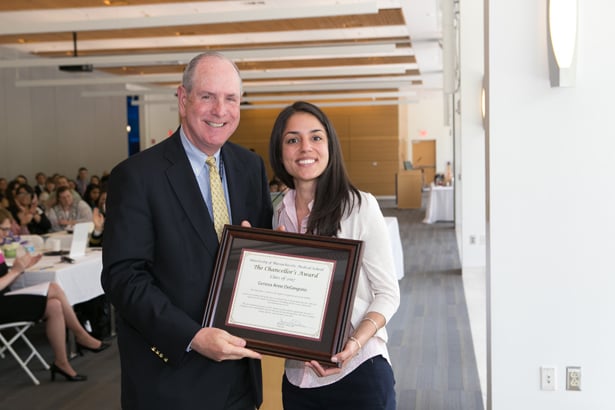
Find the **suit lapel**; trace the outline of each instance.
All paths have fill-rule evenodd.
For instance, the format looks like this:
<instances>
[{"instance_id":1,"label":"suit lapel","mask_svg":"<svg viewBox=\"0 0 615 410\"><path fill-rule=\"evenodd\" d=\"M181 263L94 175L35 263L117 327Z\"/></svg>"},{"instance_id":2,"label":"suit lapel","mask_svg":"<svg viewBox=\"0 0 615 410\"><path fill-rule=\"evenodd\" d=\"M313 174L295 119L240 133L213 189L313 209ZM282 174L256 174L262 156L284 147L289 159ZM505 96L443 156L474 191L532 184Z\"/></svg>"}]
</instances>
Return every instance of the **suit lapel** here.
<instances>
[{"instance_id":1,"label":"suit lapel","mask_svg":"<svg viewBox=\"0 0 615 410\"><path fill-rule=\"evenodd\" d=\"M169 144L165 156L171 164L166 172L168 180L177 198L179 206L182 207L189 220L193 226L204 246L211 255L215 257L216 247L210 246L218 241L207 207L203 199L194 174L191 167L188 159L183 149L178 131L171 138L174 140Z\"/></svg>"},{"instance_id":2,"label":"suit lapel","mask_svg":"<svg viewBox=\"0 0 615 410\"><path fill-rule=\"evenodd\" d=\"M235 154L230 145L225 144L222 149L221 154L226 174L226 179L231 209L232 224L237 225L241 224L240 215L245 215L245 205L243 199L245 196L245 185L239 181L243 172L237 167L240 162L235 158Z\"/></svg>"}]
</instances>

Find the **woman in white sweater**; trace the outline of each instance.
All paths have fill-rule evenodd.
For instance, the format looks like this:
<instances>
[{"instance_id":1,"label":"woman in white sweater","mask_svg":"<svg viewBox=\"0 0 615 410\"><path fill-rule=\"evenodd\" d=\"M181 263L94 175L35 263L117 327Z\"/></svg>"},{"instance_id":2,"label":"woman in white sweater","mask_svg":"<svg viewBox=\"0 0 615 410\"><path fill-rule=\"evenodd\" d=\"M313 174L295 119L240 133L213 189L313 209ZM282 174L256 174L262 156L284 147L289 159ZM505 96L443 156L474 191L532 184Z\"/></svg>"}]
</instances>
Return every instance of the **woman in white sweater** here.
<instances>
[{"instance_id":1,"label":"woman in white sweater","mask_svg":"<svg viewBox=\"0 0 615 410\"><path fill-rule=\"evenodd\" d=\"M270 159L273 171L290 189L279 206L274 211L274 228L284 227L286 231L360 240L364 242L364 250L355 299L351 317L352 331L343 350L333 356L332 361L343 364L340 368L326 368L316 361L306 362L286 360L282 390L285 410L310 409L336 409L395 410L394 378L386 345L387 337L385 326L399 306L399 289L394 269L394 261L385 220L373 195L358 190L349 180L344 165L339 141L333 126L327 117L318 107L306 102L297 102L283 110L275 121L270 140Z\"/></svg>"}]
</instances>

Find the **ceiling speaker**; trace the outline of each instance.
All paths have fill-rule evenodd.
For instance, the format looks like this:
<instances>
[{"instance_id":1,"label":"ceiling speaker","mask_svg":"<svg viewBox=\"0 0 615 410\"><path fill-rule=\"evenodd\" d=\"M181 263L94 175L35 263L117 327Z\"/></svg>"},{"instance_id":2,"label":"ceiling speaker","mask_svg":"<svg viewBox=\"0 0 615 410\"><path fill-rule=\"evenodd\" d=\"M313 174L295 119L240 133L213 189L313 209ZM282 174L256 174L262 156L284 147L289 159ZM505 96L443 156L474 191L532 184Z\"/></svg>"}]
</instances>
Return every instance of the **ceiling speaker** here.
<instances>
[{"instance_id":1,"label":"ceiling speaker","mask_svg":"<svg viewBox=\"0 0 615 410\"><path fill-rule=\"evenodd\" d=\"M89 64L83 64L81 65L63 65L59 66L59 70L69 72L92 72L93 70L93 65Z\"/></svg>"}]
</instances>

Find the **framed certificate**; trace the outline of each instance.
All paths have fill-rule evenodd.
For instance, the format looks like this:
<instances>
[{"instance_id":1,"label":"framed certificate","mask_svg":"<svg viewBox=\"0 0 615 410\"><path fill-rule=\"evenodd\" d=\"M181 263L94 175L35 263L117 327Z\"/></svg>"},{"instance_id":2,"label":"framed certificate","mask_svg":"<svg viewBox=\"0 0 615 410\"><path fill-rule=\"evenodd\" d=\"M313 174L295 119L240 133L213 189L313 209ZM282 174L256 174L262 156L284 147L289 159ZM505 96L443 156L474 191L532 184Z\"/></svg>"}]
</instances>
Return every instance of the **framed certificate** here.
<instances>
[{"instance_id":1,"label":"framed certificate","mask_svg":"<svg viewBox=\"0 0 615 410\"><path fill-rule=\"evenodd\" d=\"M316 360L328 366L337 366L329 360L336 353L342 350L350 330L350 320L362 254L362 241L276 231L272 230L225 225L205 312L204 326L220 328L247 340L247 347L265 354L305 361Z\"/></svg>"}]
</instances>

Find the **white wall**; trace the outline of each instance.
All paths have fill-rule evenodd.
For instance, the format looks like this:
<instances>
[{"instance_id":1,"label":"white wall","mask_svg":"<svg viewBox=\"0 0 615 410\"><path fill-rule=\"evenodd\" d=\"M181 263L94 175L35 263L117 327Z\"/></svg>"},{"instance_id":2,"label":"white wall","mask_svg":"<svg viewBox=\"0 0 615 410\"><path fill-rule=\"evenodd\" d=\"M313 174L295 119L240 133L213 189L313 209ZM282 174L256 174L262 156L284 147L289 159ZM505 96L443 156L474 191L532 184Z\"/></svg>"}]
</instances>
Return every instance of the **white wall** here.
<instances>
[{"instance_id":1,"label":"white wall","mask_svg":"<svg viewBox=\"0 0 615 410\"><path fill-rule=\"evenodd\" d=\"M484 38L482 0L469 0L461 3L459 9L460 43L460 86L459 96L461 100L460 118L456 127L455 143L456 197L456 228L462 268L485 268L485 255L486 250L485 241L486 232L485 221L485 136L482 120L480 106L484 67L483 39Z\"/></svg>"},{"instance_id":2,"label":"white wall","mask_svg":"<svg viewBox=\"0 0 615 410\"><path fill-rule=\"evenodd\" d=\"M176 101L170 102L161 102L145 104L139 107L140 111L141 137L141 150L145 149L154 145L171 135L179 127L179 113ZM155 102L158 96L143 96L144 101L151 102Z\"/></svg>"},{"instance_id":3,"label":"white wall","mask_svg":"<svg viewBox=\"0 0 615 410\"><path fill-rule=\"evenodd\" d=\"M408 154L408 158L412 159L412 146L411 142L414 140L436 140L436 173L444 173L446 167L446 163L453 160L453 140L451 135L450 128L444 125L444 113L442 94L433 92L424 92L419 103L401 106L400 111L400 116L403 115L403 107L406 107L407 122ZM421 136L420 131L425 131L427 135Z\"/></svg>"},{"instance_id":4,"label":"white wall","mask_svg":"<svg viewBox=\"0 0 615 410\"><path fill-rule=\"evenodd\" d=\"M99 174L106 170L110 170L116 163L127 156L128 148L126 130L126 103L124 97L84 98L80 96L85 87L15 87L15 80L59 77L69 75L54 68L0 69L0 175L10 180L20 173L26 175L32 184L36 171L42 171L48 174L58 172L74 179L80 166L85 166L90 170L90 174ZM87 90L100 90L100 87L89 86Z\"/></svg>"},{"instance_id":5,"label":"white wall","mask_svg":"<svg viewBox=\"0 0 615 410\"><path fill-rule=\"evenodd\" d=\"M486 264L486 223L485 206L486 202L485 183L485 133L482 120L480 104L484 73L484 54L483 49L484 25L483 0L466 0L459 5L459 65L460 73L458 98L461 102L459 119L455 127L455 209L456 213L455 224L457 239L462 267L465 298L469 316L476 363L484 401L487 393L487 333L485 268Z\"/></svg>"},{"instance_id":6,"label":"white wall","mask_svg":"<svg viewBox=\"0 0 615 410\"><path fill-rule=\"evenodd\" d=\"M615 273L613 258L615 246L615 185L612 181L615 141L613 128L608 122L613 116L612 92L615 88L615 59L613 52L615 2L600 0L579 1L579 22L577 84L575 88L549 88L546 35L546 1L519 0L514 2L488 1L489 120L487 153L488 157L488 264L490 307L491 408L499 410L517 409L598 410L615 408L612 395L615 336ZM564 371L566 366L582 366L582 392L565 391ZM542 391L538 387L540 365L556 366L556 392Z\"/></svg>"}]
</instances>

